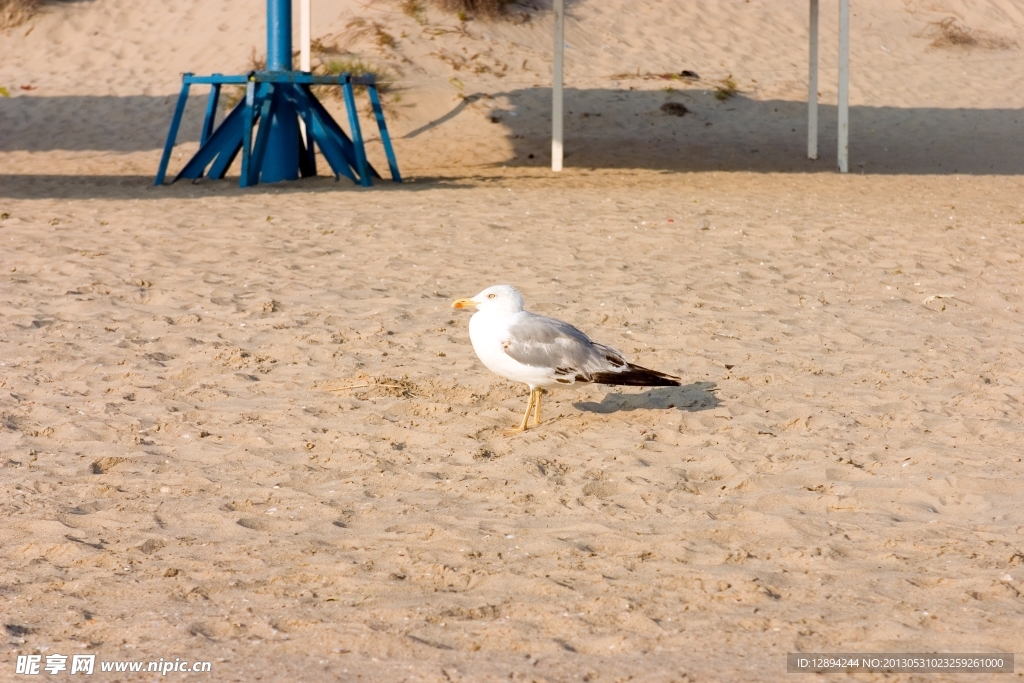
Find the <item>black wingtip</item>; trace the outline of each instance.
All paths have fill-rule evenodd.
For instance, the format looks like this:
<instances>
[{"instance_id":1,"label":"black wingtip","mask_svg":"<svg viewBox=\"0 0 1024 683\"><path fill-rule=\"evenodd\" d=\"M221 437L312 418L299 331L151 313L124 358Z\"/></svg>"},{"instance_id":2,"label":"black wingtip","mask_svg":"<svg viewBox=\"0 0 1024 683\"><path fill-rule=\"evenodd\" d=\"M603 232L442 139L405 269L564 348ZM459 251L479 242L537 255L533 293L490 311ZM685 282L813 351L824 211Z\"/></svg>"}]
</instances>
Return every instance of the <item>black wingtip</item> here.
<instances>
[{"instance_id":1,"label":"black wingtip","mask_svg":"<svg viewBox=\"0 0 1024 683\"><path fill-rule=\"evenodd\" d=\"M621 372L596 373L592 375L592 381L601 384L627 386L681 386L682 382L680 378L629 363L627 369Z\"/></svg>"}]
</instances>

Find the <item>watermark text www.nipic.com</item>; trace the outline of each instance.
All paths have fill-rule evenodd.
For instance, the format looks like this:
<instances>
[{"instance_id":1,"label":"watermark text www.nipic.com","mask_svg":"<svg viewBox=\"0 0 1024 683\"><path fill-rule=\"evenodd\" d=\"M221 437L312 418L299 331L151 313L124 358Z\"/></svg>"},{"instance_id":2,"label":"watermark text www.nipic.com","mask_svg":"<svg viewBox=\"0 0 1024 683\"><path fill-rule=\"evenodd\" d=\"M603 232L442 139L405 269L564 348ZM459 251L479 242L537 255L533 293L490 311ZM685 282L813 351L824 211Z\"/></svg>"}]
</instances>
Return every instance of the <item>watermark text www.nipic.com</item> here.
<instances>
[{"instance_id":1,"label":"watermark text www.nipic.com","mask_svg":"<svg viewBox=\"0 0 1024 683\"><path fill-rule=\"evenodd\" d=\"M97 660L97 654L77 654L71 655L53 654L51 655L18 655L14 673L24 675L37 675L74 674L91 675L96 672L147 673L157 673L164 675L171 673L193 672L206 673L212 670L211 662L194 662L177 658L173 660L133 661L129 660Z\"/></svg>"},{"instance_id":2,"label":"watermark text www.nipic.com","mask_svg":"<svg viewBox=\"0 0 1024 683\"><path fill-rule=\"evenodd\" d=\"M1003 672L1014 673L1014 653L847 653L787 653L787 673L834 673L838 672L895 673L901 672L944 673L988 673Z\"/></svg>"}]
</instances>

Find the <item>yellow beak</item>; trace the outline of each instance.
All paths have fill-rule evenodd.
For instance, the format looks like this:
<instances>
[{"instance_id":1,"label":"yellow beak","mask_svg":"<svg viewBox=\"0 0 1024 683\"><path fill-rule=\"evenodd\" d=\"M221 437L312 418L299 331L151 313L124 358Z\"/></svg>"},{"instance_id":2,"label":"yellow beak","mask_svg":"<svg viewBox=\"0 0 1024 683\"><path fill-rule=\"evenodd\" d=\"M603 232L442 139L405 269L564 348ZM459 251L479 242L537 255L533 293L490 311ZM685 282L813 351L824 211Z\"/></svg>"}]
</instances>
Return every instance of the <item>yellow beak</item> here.
<instances>
[{"instance_id":1,"label":"yellow beak","mask_svg":"<svg viewBox=\"0 0 1024 683\"><path fill-rule=\"evenodd\" d=\"M476 306L476 303L470 299L458 299L452 303L452 308L456 309L471 308Z\"/></svg>"}]
</instances>

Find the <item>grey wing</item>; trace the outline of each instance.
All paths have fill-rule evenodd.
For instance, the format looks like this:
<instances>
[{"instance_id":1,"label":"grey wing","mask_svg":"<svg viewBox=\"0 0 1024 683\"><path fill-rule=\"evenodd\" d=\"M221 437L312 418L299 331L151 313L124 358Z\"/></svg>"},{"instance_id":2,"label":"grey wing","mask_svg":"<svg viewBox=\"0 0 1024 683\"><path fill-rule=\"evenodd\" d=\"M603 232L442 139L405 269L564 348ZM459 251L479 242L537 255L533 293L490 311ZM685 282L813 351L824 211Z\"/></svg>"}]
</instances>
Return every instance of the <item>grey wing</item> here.
<instances>
[{"instance_id":1,"label":"grey wing","mask_svg":"<svg viewBox=\"0 0 1024 683\"><path fill-rule=\"evenodd\" d=\"M594 373L616 372L628 365L620 352L609 347L593 342L581 331L569 324L559 320L524 312L509 328L509 338L503 342L505 353L518 362L529 366L552 369L557 381L571 382L575 381L590 382Z\"/></svg>"}]
</instances>

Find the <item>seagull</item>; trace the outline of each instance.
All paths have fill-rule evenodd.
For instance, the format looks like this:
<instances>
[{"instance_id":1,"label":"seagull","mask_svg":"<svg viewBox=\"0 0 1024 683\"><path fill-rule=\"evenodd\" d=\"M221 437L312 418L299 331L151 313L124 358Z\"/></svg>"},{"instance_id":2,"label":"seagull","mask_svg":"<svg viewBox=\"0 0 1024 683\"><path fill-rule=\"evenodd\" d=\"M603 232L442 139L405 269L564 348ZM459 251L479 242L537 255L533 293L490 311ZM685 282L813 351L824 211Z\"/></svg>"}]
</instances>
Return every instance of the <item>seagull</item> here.
<instances>
[{"instance_id":1,"label":"seagull","mask_svg":"<svg viewBox=\"0 0 1024 683\"><path fill-rule=\"evenodd\" d=\"M681 386L680 378L629 363L618 350L592 341L580 330L568 323L526 311L521 293L508 285L493 285L471 298L454 300L452 309L476 308L469 322L469 332L472 345L481 362L492 372L513 381L526 383L531 389L528 405L520 427L504 431L509 435L525 431L533 410L533 426L540 425L541 395L545 389L582 383L635 386Z\"/></svg>"}]
</instances>

